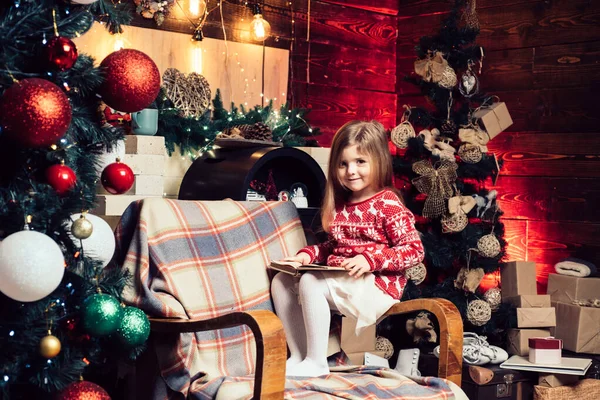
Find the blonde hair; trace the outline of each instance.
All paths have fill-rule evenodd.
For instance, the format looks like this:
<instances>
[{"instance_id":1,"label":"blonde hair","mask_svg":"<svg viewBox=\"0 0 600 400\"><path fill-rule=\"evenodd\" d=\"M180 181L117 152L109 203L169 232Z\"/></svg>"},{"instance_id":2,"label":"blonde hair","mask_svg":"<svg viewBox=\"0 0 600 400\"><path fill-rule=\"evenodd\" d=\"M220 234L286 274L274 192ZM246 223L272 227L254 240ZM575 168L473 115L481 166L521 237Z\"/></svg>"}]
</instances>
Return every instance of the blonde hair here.
<instances>
[{"instance_id":1,"label":"blonde hair","mask_svg":"<svg viewBox=\"0 0 600 400\"><path fill-rule=\"evenodd\" d=\"M350 146L356 145L358 152L370 158L373 181L379 190L386 188L390 188L398 194L393 187L393 173L392 162L385 130L382 124L376 121L350 121L342 126L336 133L332 141L329 162L326 186L321 211L321 220L323 229L328 232L336 207L346 203L351 193L340 181L338 174L338 169L343 151Z\"/></svg>"}]
</instances>

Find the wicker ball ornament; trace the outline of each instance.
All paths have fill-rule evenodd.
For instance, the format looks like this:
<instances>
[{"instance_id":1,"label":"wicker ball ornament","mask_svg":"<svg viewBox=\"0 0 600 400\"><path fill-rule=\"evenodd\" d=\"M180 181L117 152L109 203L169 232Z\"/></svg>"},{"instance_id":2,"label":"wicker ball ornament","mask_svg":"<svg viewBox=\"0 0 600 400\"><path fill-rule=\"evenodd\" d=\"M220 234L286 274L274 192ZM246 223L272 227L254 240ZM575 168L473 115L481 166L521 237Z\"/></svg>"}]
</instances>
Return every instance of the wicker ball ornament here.
<instances>
[{"instance_id":1,"label":"wicker ball ornament","mask_svg":"<svg viewBox=\"0 0 600 400\"><path fill-rule=\"evenodd\" d=\"M104 102L113 109L128 113L139 111L149 106L156 98L160 89L161 76L157 66L151 58L141 51L130 49L122 49L108 55L99 66L104 73L105 80L100 87L99 92Z\"/></svg>"},{"instance_id":2,"label":"wicker ball ornament","mask_svg":"<svg viewBox=\"0 0 600 400\"><path fill-rule=\"evenodd\" d=\"M413 281L415 285L419 285L420 284L425 280L427 273L426 267L423 263L419 263L419 264L406 270L405 274L406 278Z\"/></svg>"},{"instance_id":3,"label":"wicker ball ornament","mask_svg":"<svg viewBox=\"0 0 600 400\"><path fill-rule=\"evenodd\" d=\"M410 122L407 120L402 122L391 130L391 141L399 148L403 149L408 147L408 139L416 137L416 133L413 127Z\"/></svg>"},{"instance_id":4,"label":"wicker ball ornament","mask_svg":"<svg viewBox=\"0 0 600 400\"><path fill-rule=\"evenodd\" d=\"M492 311L495 311L499 309L501 302L501 289L499 288L491 288L485 292L484 296L483 296L485 300L490 306Z\"/></svg>"},{"instance_id":5,"label":"wicker ball ornament","mask_svg":"<svg viewBox=\"0 0 600 400\"><path fill-rule=\"evenodd\" d=\"M193 72L187 75L174 68L168 68L163 75L163 86L165 89L167 97L171 100L176 108L186 117L199 117L203 115L210 106L211 96L211 91L210 86L205 77L197 73Z\"/></svg>"},{"instance_id":6,"label":"wicker ball ornament","mask_svg":"<svg viewBox=\"0 0 600 400\"><path fill-rule=\"evenodd\" d=\"M449 89L456 87L458 80L457 76L454 70L449 66L447 66L444 70L441 80L437 82L439 86Z\"/></svg>"},{"instance_id":7,"label":"wicker ball ornament","mask_svg":"<svg viewBox=\"0 0 600 400\"><path fill-rule=\"evenodd\" d=\"M458 151L459 156L463 162L471 164L475 164L481 161L483 157L483 154L479 146L474 144L466 143L461 145Z\"/></svg>"},{"instance_id":8,"label":"wicker ball ornament","mask_svg":"<svg viewBox=\"0 0 600 400\"><path fill-rule=\"evenodd\" d=\"M467 318L470 323L476 326L482 326L486 324L491 318L491 306L486 301L480 300L475 300L470 302L467 308Z\"/></svg>"},{"instance_id":9,"label":"wicker ball ornament","mask_svg":"<svg viewBox=\"0 0 600 400\"><path fill-rule=\"evenodd\" d=\"M477 247L480 254L488 258L494 258L499 254L501 250L501 246L498 240L492 232L491 234L485 235L480 238L477 243Z\"/></svg>"},{"instance_id":10,"label":"wicker ball ornament","mask_svg":"<svg viewBox=\"0 0 600 400\"><path fill-rule=\"evenodd\" d=\"M459 212L452 214L447 214L442 217L441 221L443 233L456 233L460 232L465 229L468 224L468 219L465 213L461 212Z\"/></svg>"},{"instance_id":11,"label":"wicker ball ornament","mask_svg":"<svg viewBox=\"0 0 600 400\"><path fill-rule=\"evenodd\" d=\"M386 338L381 336L377 336L375 347L376 351L382 351L384 354L384 358L386 359L390 359L394 353L394 348L390 340Z\"/></svg>"}]
</instances>

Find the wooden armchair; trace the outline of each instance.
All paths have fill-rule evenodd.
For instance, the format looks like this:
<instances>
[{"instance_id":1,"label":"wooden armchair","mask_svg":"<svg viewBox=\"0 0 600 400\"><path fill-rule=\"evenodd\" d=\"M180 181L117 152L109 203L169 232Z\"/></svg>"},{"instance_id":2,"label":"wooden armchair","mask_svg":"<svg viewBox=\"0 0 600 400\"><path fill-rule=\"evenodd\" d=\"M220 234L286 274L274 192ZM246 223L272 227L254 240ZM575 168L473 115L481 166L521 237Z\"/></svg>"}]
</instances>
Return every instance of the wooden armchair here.
<instances>
[{"instance_id":1,"label":"wooden armchair","mask_svg":"<svg viewBox=\"0 0 600 400\"><path fill-rule=\"evenodd\" d=\"M219 391L222 377L241 377L255 399L283 399L285 383L286 341L282 324L273 312L270 296L270 282L266 267L271 259L279 259L296 252L307 243L295 206L288 202L183 201L154 198L132 203L123 216L117 228L117 263L131 272L135 283L124 292L125 301L143 309L151 318L152 335L149 350L142 357L135 379L139 384L133 391L138 399L165 398L175 391L187 399L194 390L203 395ZM419 299L396 304L386 315L426 310L436 315L440 328L440 347L439 376L460 386L461 376L463 329L460 314L453 304L443 299Z\"/></svg>"},{"instance_id":2,"label":"wooden armchair","mask_svg":"<svg viewBox=\"0 0 600 400\"><path fill-rule=\"evenodd\" d=\"M252 330L256 344L256 363L253 399L278 400L283 398L285 379L285 367L287 356L286 340L282 324L275 314L270 311L236 312L212 319L206 320L172 320L151 318L151 331L172 333L193 332L220 329L233 326L246 325ZM434 299L421 299L398 303L387 312L386 316L408 313L423 310L429 311L436 316L440 327L440 354L438 372L438 377L445 378L461 386L462 364L463 328L461 316L457 308L448 300L436 298Z\"/></svg>"}]
</instances>

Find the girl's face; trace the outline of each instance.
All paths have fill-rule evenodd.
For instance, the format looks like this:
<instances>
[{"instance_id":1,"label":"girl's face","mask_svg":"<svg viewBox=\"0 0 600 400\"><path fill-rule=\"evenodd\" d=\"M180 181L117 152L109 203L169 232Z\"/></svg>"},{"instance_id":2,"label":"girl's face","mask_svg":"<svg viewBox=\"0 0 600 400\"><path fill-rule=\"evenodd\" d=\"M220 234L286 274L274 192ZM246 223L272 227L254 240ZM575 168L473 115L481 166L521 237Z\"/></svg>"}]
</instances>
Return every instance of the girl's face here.
<instances>
[{"instance_id":1,"label":"girl's face","mask_svg":"<svg viewBox=\"0 0 600 400\"><path fill-rule=\"evenodd\" d=\"M356 144L343 149L338 167L338 179L342 185L352 192L349 201L354 202L365 200L377 193L377 189L374 183L374 178L372 171L372 159L368 156L358 152Z\"/></svg>"}]
</instances>

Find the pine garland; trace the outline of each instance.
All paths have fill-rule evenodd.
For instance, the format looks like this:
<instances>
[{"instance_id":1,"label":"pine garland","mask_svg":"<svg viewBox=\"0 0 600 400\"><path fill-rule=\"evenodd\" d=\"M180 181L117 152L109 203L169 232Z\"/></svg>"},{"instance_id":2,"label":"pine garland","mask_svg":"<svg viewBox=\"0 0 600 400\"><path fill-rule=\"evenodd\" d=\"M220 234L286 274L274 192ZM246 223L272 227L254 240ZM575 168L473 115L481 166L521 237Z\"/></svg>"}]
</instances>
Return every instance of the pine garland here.
<instances>
[{"instance_id":1,"label":"pine garland","mask_svg":"<svg viewBox=\"0 0 600 400\"><path fill-rule=\"evenodd\" d=\"M310 126L306 118L309 110L299 108L289 109L287 104L282 105L279 109L275 109L271 100L266 107L256 106L247 110L242 104L237 108L233 102L229 110L225 109L219 88L217 89L215 97L212 101L212 110L208 110L200 117L183 117L181 111L175 108L163 90L157 99L156 106L159 110L159 125L157 135L163 136L168 153L172 155L177 144L182 156L186 155L193 159L212 148L217 135L231 128L242 125L253 125L260 122L265 124L271 129L274 142L281 142L286 146L315 146L317 142L309 138L320 134L320 130Z\"/></svg>"}]
</instances>

